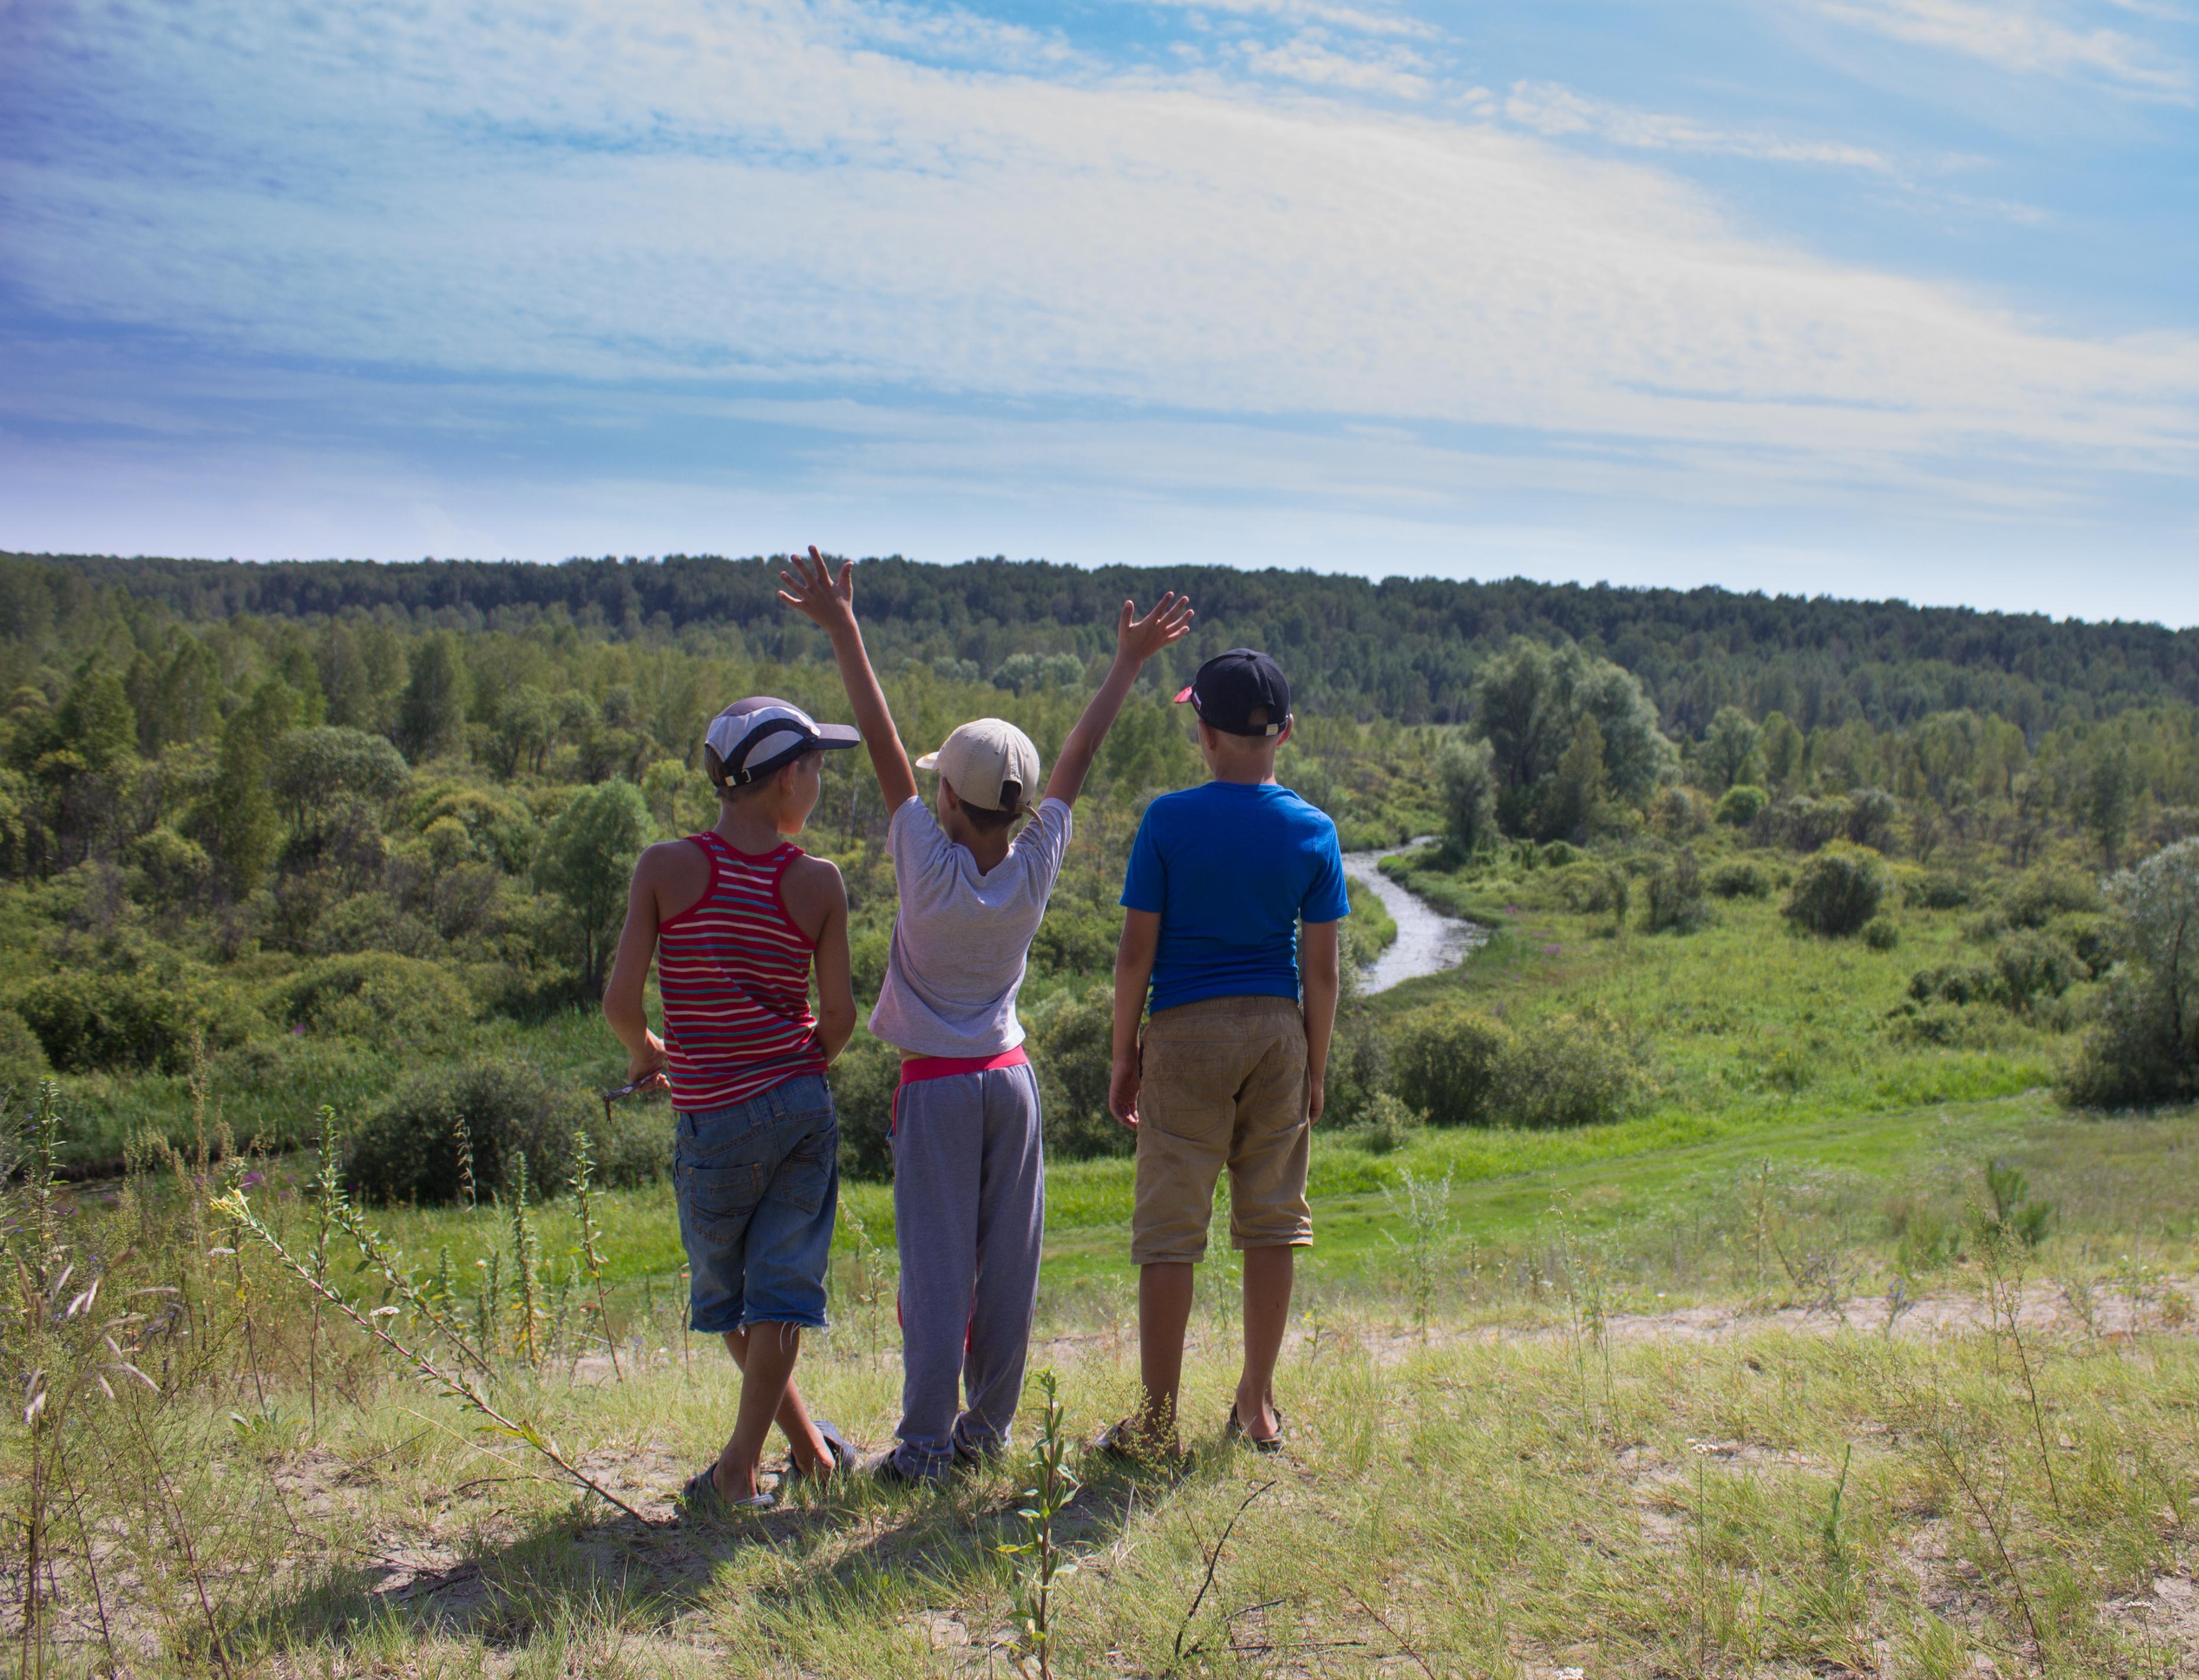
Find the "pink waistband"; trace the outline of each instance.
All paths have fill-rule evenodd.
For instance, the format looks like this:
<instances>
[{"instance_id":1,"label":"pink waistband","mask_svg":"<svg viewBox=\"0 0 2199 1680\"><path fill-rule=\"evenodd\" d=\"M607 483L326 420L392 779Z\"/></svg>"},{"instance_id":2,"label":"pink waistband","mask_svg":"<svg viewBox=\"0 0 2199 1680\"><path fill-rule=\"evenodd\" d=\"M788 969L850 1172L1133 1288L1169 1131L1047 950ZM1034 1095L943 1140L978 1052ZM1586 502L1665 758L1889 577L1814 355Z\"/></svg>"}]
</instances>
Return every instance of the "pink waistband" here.
<instances>
[{"instance_id":1,"label":"pink waistband","mask_svg":"<svg viewBox=\"0 0 2199 1680\"><path fill-rule=\"evenodd\" d=\"M904 1084L1028 1065L1028 1057L1021 1046L1003 1053L981 1058L925 1057L904 1060L901 1065L900 1084Z\"/></svg>"}]
</instances>

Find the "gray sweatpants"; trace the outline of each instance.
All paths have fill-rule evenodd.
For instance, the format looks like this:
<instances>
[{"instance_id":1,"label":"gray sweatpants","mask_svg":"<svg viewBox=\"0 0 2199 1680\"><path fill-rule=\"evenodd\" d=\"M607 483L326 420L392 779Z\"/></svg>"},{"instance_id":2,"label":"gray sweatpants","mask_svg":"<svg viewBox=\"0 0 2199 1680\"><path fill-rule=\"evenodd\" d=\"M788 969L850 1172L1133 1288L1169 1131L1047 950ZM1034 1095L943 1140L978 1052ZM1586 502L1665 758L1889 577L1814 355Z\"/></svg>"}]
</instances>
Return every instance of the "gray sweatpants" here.
<instances>
[{"instance_id":1,"label":"gray sweatpants","mask_svg":"<svg viewBox=\"0 0 2199 1680\"><path fill-rule=\"evenodd\" d=\"M897 1091L893 1135L894 1187L904 1353L903 1410L895 1462L907 1475L929 1477L944 1473L956 1461L1006 1447L1020 1395L1034 1315L1043 1231L1044 1180L1040 1100L1032 1069L1021 1065L908 1082Z\"/></svg>"}]
</instances>

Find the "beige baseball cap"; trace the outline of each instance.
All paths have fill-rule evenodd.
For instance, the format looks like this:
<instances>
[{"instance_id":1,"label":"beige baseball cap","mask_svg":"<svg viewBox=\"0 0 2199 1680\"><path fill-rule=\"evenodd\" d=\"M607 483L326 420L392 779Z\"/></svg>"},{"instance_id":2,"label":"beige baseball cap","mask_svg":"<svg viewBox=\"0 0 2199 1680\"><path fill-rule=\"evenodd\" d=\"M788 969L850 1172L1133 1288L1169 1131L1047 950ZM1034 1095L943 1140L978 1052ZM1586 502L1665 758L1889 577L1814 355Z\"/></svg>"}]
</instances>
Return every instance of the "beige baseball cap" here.
<instances>
[{"instance_id":1,"label":"beige baseball cap","mask_svg":"<svg viewBox=\"0 0 2199 1680\"><path fill-rule=\"evenodd\" d=\"M919 758L916 768L937 771L963 802L980 808L1012 811L1027 810L1035 802L1041 767L1036 749L1025 732L1003 719L983 718L959 726L937 750Z\"/></svg>"}]
</instances>

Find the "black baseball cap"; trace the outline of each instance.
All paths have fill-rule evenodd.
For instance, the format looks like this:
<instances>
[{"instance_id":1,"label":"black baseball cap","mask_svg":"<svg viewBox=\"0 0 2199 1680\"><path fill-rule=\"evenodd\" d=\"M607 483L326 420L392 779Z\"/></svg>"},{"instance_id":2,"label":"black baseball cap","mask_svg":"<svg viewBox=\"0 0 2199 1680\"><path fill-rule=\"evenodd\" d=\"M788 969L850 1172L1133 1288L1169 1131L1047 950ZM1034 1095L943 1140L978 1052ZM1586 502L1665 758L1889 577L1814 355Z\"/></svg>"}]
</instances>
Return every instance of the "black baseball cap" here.
<instances>
[{"instance_id":1,"label":"black baseball cap","mask_svg":"<svg viewBox=\"0 0 2199 1680\"><path fill-rule=\"evenodd\" d=\"M1279 736L1290 720L1291 704L1289 685L1278 664L1262 651L1239 648L1216 656L1201 665L1193 682L1175 697L1176 703L1190 703L1201 720L1222 732L1254 738ZM1251 722L1251 713L1264 707L1269 720L1264 725Z\"/></svg>"},{"instance_id":2,"label":"black baseball cap","mask_svg":"<svg viewBox=\"0 0 2199 1680\"><path fill-rule=\"evenodd\" d=\"M820 724L799 707L774 697L761 696L738 701L714 719L708 731L703 752L706 773L720 788L748 786L807 751L852 748L860 743L860 732L851 726Z\"/></svg>"}]
</instances>

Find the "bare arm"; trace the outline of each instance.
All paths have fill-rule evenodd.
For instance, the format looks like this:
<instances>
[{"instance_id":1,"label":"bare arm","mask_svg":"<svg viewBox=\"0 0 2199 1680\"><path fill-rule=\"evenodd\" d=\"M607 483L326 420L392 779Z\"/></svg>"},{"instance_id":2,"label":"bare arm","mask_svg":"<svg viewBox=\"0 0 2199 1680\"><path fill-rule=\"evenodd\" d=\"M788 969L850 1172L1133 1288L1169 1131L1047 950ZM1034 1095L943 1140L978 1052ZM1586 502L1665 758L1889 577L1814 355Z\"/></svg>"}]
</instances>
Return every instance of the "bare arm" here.
<instances>
[{"instance_id":1,"label":"bare arm","mask_svg":"<svg viewBox=\"0 0 2199 1680\"><path fill-rule=\"evenodd\" d=\"M843 681L890 814L918 793L913 769L864 645L852 604L852 563L843 562L836 579L814 545L807 558L795 557L792 572L784 572L779 598L808 617L828 633Z\"/></svg>"},{"instance_id":2,"label":"bare arm","mask_svg":"<svg viewBox=\"0 0 2199 1680\"><path fill-rule=\"evenodd\" d=\"M1308 1064L1309 1121L1319 1121L1325 1105L1325 1076L1340 985L1339 923L1304 923L1299 943Z\"/></svg>"},{"instance_id":3,"label":"bare arm","mask_svg":"<svg viewBox=\"0 0 2199 1680\"><path fill-rule=\"evenodd\" d=\"M833 899L817 940L814 959L819 995L817 1036L828 1064L837 1059L853 1035L858 1017L852 991L847 909L844 890L835 870Z\"/></svg>"},{"instance_id":4,"label":"bare arm","mask_svg":"<svg viewBox=\"0 0 2199 1680\"><path fill-rule=\"evenodd\" d=\"M1080 794L1094 755L1117 717L1146 658L1188 633L1193 609L1170 591L1142 621L1135 618L1134 603L1126 599L1118 615L1118 648L1105 679L1067 737L1047 783L1045 796L1073 805Z\"/></svg>"},{"instance_id":5,"label":"bare arm","mask_svg":"<svg viewBox=\"0 0 2199 1680\"><path fill-rule=\"evenodd\" d=\"M1114 1012L1109 1105L1115 1117L1134 1131L1139 1124L1138 1103L1141 1077L1138 1047L1138 1030L1142 1018L1156 954L1161 919L1158 913L1133 909L1125 911L1125 920L1118 947L1114 983Z\"/></svg>"},{"instance_id":6,"label":"bare arm","mask_svg":"<svg viewBox=\"0 0 2199 1680\"><path fill-rule=\"evenodd\" d=\"M664 1047L660 1038L649 1029L645 993L646 977L656 948L659 924L656 876L658 868L647 850L638 862L630 888L628 910L602 1001L604 1018L629 1054L629 1082L662 1079L665 1061Z\"/></svg>"}]
</instances>

